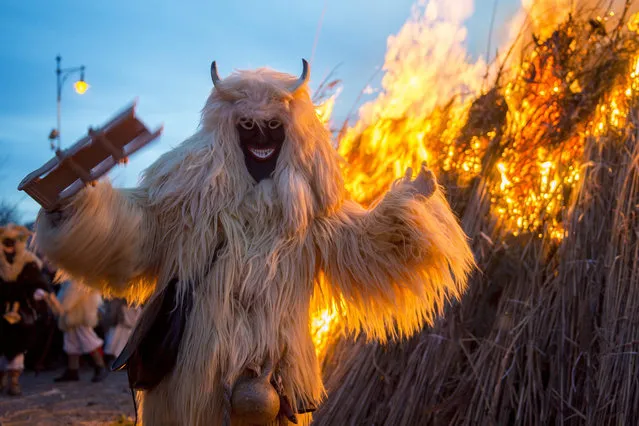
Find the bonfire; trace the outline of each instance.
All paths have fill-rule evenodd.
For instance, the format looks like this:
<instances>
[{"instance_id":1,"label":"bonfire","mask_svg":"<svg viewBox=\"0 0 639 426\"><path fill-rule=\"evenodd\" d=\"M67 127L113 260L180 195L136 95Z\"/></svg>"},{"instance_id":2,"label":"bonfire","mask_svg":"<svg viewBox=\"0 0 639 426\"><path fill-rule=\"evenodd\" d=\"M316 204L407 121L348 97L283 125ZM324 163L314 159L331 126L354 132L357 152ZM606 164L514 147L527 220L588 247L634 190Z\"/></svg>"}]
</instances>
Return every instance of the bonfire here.
<instances>
[{"instance_id":1,"label":"bonfire","mask_svg":"<svg viewBox=\"0 0 639 426\"><path fill-rule=\"evenodd\" d=\"M417 168L424 160L435 170L472 241L480 268L461 303L448 306L444 317L409 340L381 345L343 328L337 308L317 306L312 324L330 398L316 416L316 424L460 425L533 424L639 424L639 146L637 142L639 101L639 18L629 1L586 5L572 0L546 3L526 1L513 26L518 29L492 62L468 59L463 22L472 12L472 1L433 0L417 5L412 16L398 35L390 38L380 96L360 109L358 123L339 132L339 150L347 161L345 168L349 191L363 204L371 203L408 167ZM328 121L334 96L318 112Z\"/></svg>"}]
</instances>

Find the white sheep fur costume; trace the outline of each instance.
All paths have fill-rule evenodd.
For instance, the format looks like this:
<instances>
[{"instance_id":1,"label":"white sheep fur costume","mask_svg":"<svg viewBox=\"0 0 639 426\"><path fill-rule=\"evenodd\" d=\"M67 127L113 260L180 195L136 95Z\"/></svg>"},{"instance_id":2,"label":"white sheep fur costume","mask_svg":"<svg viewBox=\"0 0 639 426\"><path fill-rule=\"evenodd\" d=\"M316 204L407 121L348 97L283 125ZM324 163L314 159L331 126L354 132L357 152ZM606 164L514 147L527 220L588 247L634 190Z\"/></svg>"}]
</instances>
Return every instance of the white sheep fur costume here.
<instances>
[{"instance_id":1,"label":"white sheep fur costume","mask_svg":"<svg viewBox=\"0 0 639 426\"><path fill-rule=\"evenodd\" d=\"M345 305L342 319L347 327L383 341L390 337L410 335L432 321L448 298L461 296L474 263L467 239L439 188L429 199L417 195L401 179L369 210L346 197L339 159L324 125L319 121L306 84L292 94L286 90L297 78L265 68L252 71L237 71L219 82L226 96L213 89L203 110L200 129L191 137L161 157L144 172L139 188L116 189L104 181L79 193L63 211L67 219L56 226L43 211L38 218L37 241L44 253L73 276L105 292L140 301L161 289L173 276L179 278L178 299L188 293L193 295L193 307L187 322L176 367L155 389L142 395L141 419L148 425L213 425L222 423L223 383L233 383L249 365L262 365L266 356L279 361L285 389L293 407L320 403L325 393L309 324L312 303ZM287 133L273 177L256 184L245 166L236 125L240 117L281 120ZM226 242L209 274L202 277L219 242ZM298 416L299 424L311 424L311 414ZM232 418L234 426L242 423Z\"/></svg>"}]
</instances>

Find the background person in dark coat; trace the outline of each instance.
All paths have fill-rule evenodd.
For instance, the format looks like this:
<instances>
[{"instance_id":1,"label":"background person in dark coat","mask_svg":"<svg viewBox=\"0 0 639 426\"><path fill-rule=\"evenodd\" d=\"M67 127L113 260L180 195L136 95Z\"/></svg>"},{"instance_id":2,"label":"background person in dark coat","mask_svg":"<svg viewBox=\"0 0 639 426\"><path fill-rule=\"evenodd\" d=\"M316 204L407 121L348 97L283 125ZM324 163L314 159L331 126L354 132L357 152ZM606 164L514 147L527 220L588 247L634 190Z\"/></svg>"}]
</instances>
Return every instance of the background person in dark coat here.
<instances>
[{"instance_id":1,"label":"background person in dark coat","mask_svg":"<svg viewBox=\"0 0 639 426\"><path fill-rule=\"evenodd\" d=\"M21 394L19 383L19 378L24 368L24 354L34 343L38 314L36 308L36 300L40 300L50 291L48 282L41 271L42 263L37 257L26 248L26 242L31 233L24 227L11 224L0 228L0 337L0 390L4 390L8 381L8 393L15 396Z\"/></svg>"}]
</instances>

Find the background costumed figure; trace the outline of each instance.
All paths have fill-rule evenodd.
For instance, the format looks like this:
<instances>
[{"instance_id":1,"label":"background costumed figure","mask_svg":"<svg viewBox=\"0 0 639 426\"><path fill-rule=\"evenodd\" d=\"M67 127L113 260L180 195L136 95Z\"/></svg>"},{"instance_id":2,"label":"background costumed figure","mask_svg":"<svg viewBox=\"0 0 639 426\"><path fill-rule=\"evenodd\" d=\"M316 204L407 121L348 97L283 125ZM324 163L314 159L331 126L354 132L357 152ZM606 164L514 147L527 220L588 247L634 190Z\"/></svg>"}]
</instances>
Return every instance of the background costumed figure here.
<instances>
[{"instance_id":1,"label":"background costumed figure","mask_svg":"<svg viewBox=\"0 0 639 426\"><path fill-rule=\"evenodd\" d=\"M220 80L214 61L211 70L214 87L203 109L200 128L193 136L159 158L145 172L138 188L116 189L104 181L81 191L58 210L40 212L36 239L41 250L69 274L102 291L135 301L147 301L133 334L114 366L128 368L130 384L139 390L140 412L144 425L279 424L309 424L325 393L309 324L310 311L319 303L337 307L347 328L380 340L411 335L440 314L447 299L461 296L474 263L467 239L431 172L424 166L413 180L411 170L368 210L357 204L345 193L338 155L331 144L330 133L318 118L308 92L308 65L305 60L301 78L267 69L240 71Z\"/></svg>"},{"instance_id":2,"label":"background costumed figure","mask_svg":"<svg viewBox=\"0 0 639 426\"><path fill-rule=\"evenodd\" d=\"M13 396L17 396L21 394L19 378L24 368L24 359L26 351L33 345L36 331L37 312L35 306L36 300L41 300L49 289L49 283L41 272L42 262L31 252L26 247L26 243L31 234L27 228L13 224L9 224L0 228L0 245L2 250L0 254L0 391L8 386L8 393Z\"/></svg>"},{"instance_id":3,"label":"background costumed figure","mask_svg":"<svg viewBox=\"0 0 639 426\"><path fill-rule=\"evenodd\" d=\"M103 301L99 293L94 289L88 288L80 283L72 280L67 280L62 283L60 291L56 298L58 302L55 312L58 317L58 327L63 333L63 349L67 356L67 368L61 376L54 379L55 382L80 381L79 375L80 359L82 355L89 354L94 364L94 374L91 380L96 383L105 379L107 374L101 349L104 342L96 333L94 329L98 323L98 310Z\"/></svg>"}]
</instances>

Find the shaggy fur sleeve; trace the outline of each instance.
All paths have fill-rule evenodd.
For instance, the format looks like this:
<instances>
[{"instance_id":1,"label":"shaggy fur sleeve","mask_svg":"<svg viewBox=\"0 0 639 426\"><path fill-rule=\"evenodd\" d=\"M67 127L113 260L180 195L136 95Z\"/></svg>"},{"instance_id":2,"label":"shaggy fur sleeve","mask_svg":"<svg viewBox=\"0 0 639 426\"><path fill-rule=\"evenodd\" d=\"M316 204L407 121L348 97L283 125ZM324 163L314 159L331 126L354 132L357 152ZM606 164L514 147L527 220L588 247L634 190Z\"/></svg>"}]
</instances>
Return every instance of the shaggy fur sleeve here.
<instances>
[{"instance_id":1,"label":"shaggy fur sleeve","mask_svg":"<svg viewBox=\"0 0 639 426\"><path fill-rule=\"evenodd\" d=\"M142 301L147 297L152 289L154 272L157 263L155 245L155 220L148 206L148 201L144 191L139 189L123 190L113 188L109 182L100 182L94 187L87 187L75 196L71 202L63 208L61 221L57 224L52 215L41 210L37 221L36 244L51 261L62 269L63 273L105 293L125 297L130 300Z\"/></svg>"},{"instance_id":2,"label":"shaggy fur sleeve","mask_svg":"<svg viewBox=\"0 0 639 426\"><path fill-rule=\"evenodd\" d=\"M428 199L413 195L406 186L396 185L369 211L353 202L347 202L340 211L319 222L315 236L320 254L320 267L322 271L315 299L324 306L332 306L342 318L341 323L350 331L363 330L368 336L384 341L389 338L407 336L432 323L436 316L441 314L445 303L450 298L459 298L466 288L468 276L475 263L465 234L439 188Z\"/></svg>"}]
</instances>

